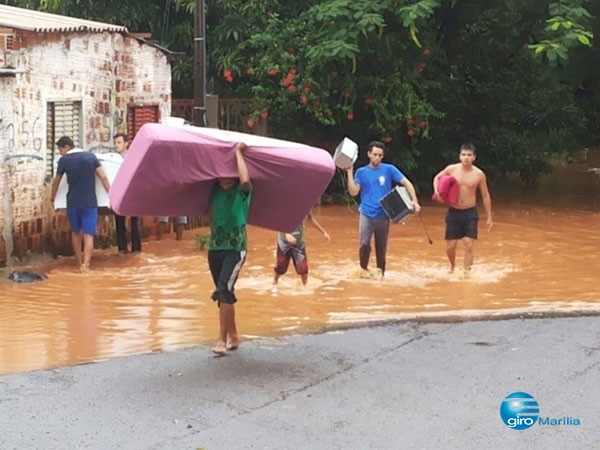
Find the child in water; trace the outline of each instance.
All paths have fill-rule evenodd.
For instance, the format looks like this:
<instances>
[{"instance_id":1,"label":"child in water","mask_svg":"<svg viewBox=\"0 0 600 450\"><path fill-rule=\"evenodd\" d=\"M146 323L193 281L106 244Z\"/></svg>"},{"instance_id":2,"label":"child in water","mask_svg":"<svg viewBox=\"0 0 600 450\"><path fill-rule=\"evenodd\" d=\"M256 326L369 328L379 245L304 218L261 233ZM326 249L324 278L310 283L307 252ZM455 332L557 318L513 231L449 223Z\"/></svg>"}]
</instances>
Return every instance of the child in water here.
<instances>
[{"instance_id":1,"label":"child in water","mask_svg":"<svg viewBox=\"0 0 600 450\"><path fill-rule=\"evenodd\" d=\"M297 274L300 275L302 283L305 287L308 279L308 263L304 236L305 222L307 217L322 234L324 238L329 242L330 236L322 226L318 223L311 210L299 226L291 233L279 233L277 246L275 272L273 284L276 285L281 275L286 274L290 260L292 260Z\"/></svg>"}]
</instances>

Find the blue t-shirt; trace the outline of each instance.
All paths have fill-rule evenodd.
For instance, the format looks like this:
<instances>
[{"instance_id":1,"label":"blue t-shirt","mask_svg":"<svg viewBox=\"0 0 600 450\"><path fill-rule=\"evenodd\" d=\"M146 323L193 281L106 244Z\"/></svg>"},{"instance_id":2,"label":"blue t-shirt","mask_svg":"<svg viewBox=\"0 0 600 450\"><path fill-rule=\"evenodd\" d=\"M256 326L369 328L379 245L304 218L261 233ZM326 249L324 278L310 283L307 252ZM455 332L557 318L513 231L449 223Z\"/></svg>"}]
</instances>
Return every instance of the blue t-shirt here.
<instances>
[{"instance_id":1,"label":"blue t-shirt","mask_svg":"<svg viewBox=\"0 0 600 450\"><path fill-rule=\"evenodd\" d=\"M97 207L97 201L95 188L96 178L96 169L101 165L98 159L94 153L83 151L79 149L73 149L61 157L58 162L57 171L57 175L63 176L66 173L68 186L67 199L67 208L82 208Z\"/></svg>"},{"instance_id":2,"label":"blue t-shirt","mask_svg":"<svg viewBox=\"0 0 600 450\"><path fill-rule=\"evenodd\" d=\"M384 219L389 218L378 201L383 197L397 184L403 180L405 176L400 170L391 164L381 163L379 167L374 168L369 165L359 168L356 172L354 179L355 183L360 185L360 190L361 202L359 208L359 212L372 219Z\"/></svg>"}]
</instances>

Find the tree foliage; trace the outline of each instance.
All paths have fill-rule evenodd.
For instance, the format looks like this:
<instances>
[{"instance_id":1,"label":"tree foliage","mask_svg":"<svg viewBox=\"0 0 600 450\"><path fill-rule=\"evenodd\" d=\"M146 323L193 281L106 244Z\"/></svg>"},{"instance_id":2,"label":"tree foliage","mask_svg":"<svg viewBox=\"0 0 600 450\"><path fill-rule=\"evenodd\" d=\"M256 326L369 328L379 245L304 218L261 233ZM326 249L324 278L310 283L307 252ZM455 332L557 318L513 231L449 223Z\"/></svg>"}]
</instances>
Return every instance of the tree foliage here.
<instances>
[{"instance_id":1,"label":"tree foliage","mask_svg":"<svg viewBox=\"0 0 600 450\"><path fill-rule=\"evenodd\" d=\"M389 157L404 168L426 178L443 164L455 159L459 143L473 140L480 149L479 161L493 176L515 171L528 181L547 168L545 161L551 155L590 142L598 136L598 77L588 61L599 53L593 34L598 33L599 2L572 0L378 0L206 0L207 75L209 89L221 97L253 98L254 110L248 118L249 127L268 117L270 133L278 137L306 141L321 139L336 142L345 134L362 143L375 138L390 143ZM48 11L127 25L133 31L153 31L169 49L188 52L189 58L174 64L175 93L190 96L193 91L193 15L197 0L41 0L38 6ZM14 3L36 3L26 0Z\"/></svg>"}]
</instances>

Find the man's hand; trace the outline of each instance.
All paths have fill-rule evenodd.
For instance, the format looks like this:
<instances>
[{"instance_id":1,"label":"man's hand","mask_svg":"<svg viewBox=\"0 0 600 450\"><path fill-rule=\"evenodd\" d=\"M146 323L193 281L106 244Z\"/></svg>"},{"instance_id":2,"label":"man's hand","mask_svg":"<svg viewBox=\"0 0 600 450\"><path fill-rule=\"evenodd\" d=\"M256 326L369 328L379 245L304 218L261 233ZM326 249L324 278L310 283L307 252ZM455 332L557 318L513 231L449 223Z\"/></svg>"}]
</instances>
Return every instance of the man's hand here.
<instances>
[{"instance_id":1,"label":"man's hand","mask_svg":"<svg viewBox=\"0 0 600 450\"><path fill-rule=\"evenodd\" d=\"M242 154L244 154L248 147L246 143L241 142L237 144L236 151L238 151Z\"/></svg>"},{"instance_id":2,"label":"man's hand","mask_svg":"<svg viewBox=\"0 0 600 450\"><path fill-rule=\"evenodd\" d=\"M488 217L486 221L486 223L488 231L492 231L491 230L493 226L493 222L491 217Z\"/></svg>"},{"instance_id":3,"label":"man's hand","mask_svg":"<svg viewBox=\"0 0 600 450\"><path fill-rule=\"evenodd\" d=\"M297 240L292 234L288 233L285 234L285 239L288 244L291 245L296 245L297 241Z\"/></svg>"}]
</instances>

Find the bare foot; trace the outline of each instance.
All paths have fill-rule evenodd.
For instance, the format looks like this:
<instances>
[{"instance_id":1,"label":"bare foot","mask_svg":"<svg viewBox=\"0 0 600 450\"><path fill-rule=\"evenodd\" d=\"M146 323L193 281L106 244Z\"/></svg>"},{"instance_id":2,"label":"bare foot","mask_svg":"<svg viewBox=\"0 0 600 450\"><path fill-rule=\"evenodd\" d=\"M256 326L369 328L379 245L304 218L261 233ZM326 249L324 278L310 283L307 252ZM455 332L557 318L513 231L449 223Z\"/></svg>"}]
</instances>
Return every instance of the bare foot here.
<instances>
[{"instance_id":1,"label":"bare foot","mask_svg":"<svg viewBox=\"0 0 600 450\"><path fill-rule=\"evenodd\" d=\"M223 341L219 341L212 349L213 354L216 356L225 356L227 352L227 348L225 343Z\"/></svg>"},{"instance_id":2,"label":"bare foot","mask_svg":"<svg viewBox=\"0 0 600 450\"><path fill-rule=\"evenodd\" d=\"M226 349L229 350L236 350L239 348L240 342L238 338L236 337L234 338L229 338L226 345Z\"/></svg>"}]
</instances>

